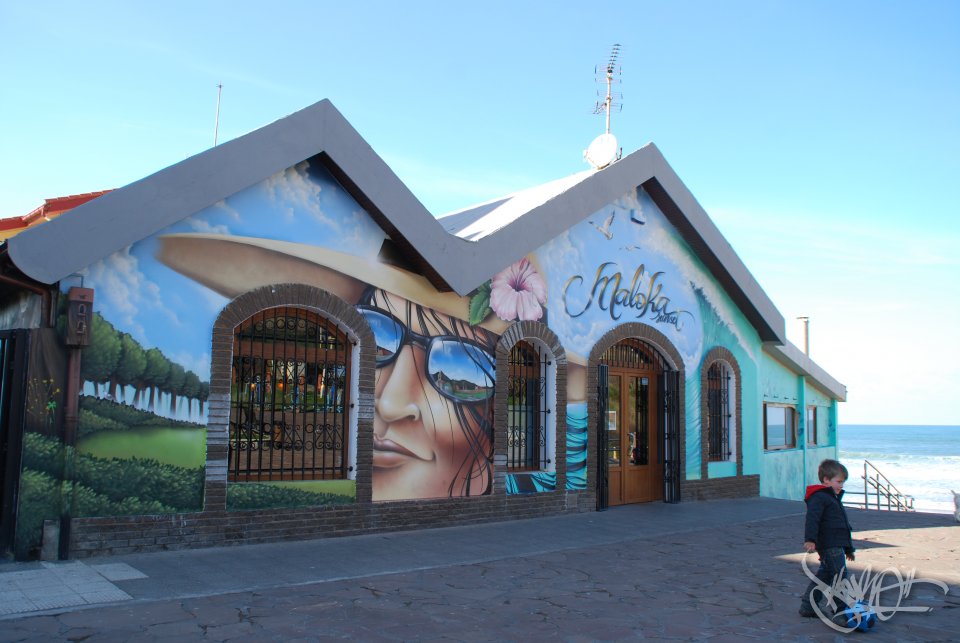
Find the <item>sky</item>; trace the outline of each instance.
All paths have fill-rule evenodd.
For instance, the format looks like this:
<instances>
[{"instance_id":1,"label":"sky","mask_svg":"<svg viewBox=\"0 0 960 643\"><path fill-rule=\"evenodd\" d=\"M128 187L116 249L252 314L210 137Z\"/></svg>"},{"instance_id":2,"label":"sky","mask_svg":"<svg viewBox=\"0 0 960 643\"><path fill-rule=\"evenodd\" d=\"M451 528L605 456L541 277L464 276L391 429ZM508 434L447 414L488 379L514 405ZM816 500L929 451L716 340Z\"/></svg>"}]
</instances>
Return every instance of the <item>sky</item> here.
<instances>
[{"instance_id":1,"label":"sky","mask_svg":"<svg viewBox=\"0 0 960 643\"><path fill-rule=\"evenodd\" d=\"M948 192L960 173L960 3L949 1L679 1L375 2L286 1L282 2L33 2L11 0L0 4L0 217L27 214L46 198L121 187L232 138L328 98L430 211L438 215L588 169L581 153L605 127L593 108L606 88L594 70L607 64L613 43L621 44L616 90L623 95L610 128L627 154L653 141L719 228L784 317L788 339L804 348L803 316L808 316L810 356L848 389L848 400L840 406L840 424L960 424L960 339L956 330L960 316L960 210Z\"/></svg>"}]
</instances>

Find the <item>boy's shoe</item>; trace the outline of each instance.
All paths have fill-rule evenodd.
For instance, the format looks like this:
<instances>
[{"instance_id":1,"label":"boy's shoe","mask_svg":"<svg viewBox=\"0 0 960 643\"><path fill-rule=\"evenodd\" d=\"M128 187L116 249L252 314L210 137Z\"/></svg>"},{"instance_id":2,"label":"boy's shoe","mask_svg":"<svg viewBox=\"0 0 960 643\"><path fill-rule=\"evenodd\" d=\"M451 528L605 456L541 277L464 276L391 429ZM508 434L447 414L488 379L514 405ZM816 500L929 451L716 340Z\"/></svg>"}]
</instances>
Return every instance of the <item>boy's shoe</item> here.
<instances>
[{"instance_id":1,"label":"boy's shoe","mask_svg":"<svg viewBox=\"0 0 960 643\"><path fill-rule=\"evenodd\" d=\"M816 612L811 607L807 606L801 606L798 612L801 617L807 618L816 616Z\"/></svg>"}]
</instances>

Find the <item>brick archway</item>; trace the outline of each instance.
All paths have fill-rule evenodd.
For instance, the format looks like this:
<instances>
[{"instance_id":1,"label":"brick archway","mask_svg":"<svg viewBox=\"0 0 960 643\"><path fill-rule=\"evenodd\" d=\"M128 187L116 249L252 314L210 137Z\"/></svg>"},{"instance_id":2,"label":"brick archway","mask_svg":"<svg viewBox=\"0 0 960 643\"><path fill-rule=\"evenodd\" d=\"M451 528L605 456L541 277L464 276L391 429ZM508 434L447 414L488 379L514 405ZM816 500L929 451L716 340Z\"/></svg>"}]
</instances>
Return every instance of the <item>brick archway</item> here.
<instances>
[{"instance_id":1,"label":"brick archway","mask_svg":"<svg viewBox=\"0 0 960 643\"><path fill-rule=\"evenodd\" d=\"M656 349L666 364L680 373L680 393L679 408L681 473L681 483L685 480L686 419L685 414L685 369L683 359L679 352L664 334L652 327L635 322L627 322L612 329L598 339L591 350L588 358L586 384L587 388L587 415L588 419L587 446L588 461L595 463L597 456L597 438L595 428L597 420L598 406L597 396L591 393L597 390L598 383L597 368L604 353L611 347L625 339L638 339ZM589 466L587 473L587 491L595 497L597 492L597 475L596 466Z\"/></svg>"},{"instance_id":2,"label":"brick archway","mask_svg":"<svg viewBox=\"0 0 960 643\"><path fill-rule=\"evenodd\" d=\"M370 503L372 490L371 483L374 384L375 380L375 342L369 325L351 304L322 289L302 284L276 284L255 289L241 295L225 306L216 320L213 328L210 391L208 411L206 475L204 490L204 511L223 511L226 507L230 398L234 329L245 320L264 309L282 306L296 306L313 311L336 323L345 332L359 354L359 367L355 375L358 392L352 410L356 418L357 462L356 487L356 502Z\"/></svg>"},{"instance_id":3,"label":"brick archway","mask_svg":"<svg viewBox=\"0 0 960 643\"><path fill-rule=\"evenodd\" d=\"M708 433L709 427L704 418L708 418L708 399L704 393L708 388L708 371L713 363L722 362L730 368L735 380L733 388L735 399L729 402L734 416L731 427L735 432L736 466L736 474L738 478L743 476L743 448L742 425L742 379L739 363L730 351L724 347L715 347L708 352L703 361L700 374L701 386L701 447L700 451L701 461L701 480L708 480L709 438Z\"/></svg>"},{"instance_id":4,"label":"brick archway","mask_svg":"<svg viewBox=\"0 0 960 643\"><path fill-rule=\"evenodd\" d=\"M506 459L507 427L507 407L509 367L508 363L511 350L520 340L530 341L550 354L556 365L554 373L555 391L553 407L556 447L556 493L565 494L567 461L566 451L567 359L566 352L556 334L546 324L530 321L520 321L512 324L501 336L496 348L496 391L494 411L494 455L495 475L494 494L505 495L505 480L507 473Z\"/></svg>"}]
</instances>

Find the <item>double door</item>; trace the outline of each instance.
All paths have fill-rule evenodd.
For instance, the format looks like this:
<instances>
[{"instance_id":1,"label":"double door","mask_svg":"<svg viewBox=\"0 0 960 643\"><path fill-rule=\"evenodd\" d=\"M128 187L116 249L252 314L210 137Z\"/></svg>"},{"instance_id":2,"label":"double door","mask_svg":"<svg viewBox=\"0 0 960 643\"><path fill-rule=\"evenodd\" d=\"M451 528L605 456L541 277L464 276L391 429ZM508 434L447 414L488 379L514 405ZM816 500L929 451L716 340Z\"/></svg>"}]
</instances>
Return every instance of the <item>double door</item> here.
<instances>
[{"instance_id":1,"label":"double door","mask_svg":"<svg viewBox=\"0 0 960 643\"><path fill-rule=\"evenodd\" d=\"M656 372L643 370L610 368L608 372L606 414L606 441L609 505L616 505L663 500L663 462L657 416L658 385Z\"/></svg>"}]
</instances>

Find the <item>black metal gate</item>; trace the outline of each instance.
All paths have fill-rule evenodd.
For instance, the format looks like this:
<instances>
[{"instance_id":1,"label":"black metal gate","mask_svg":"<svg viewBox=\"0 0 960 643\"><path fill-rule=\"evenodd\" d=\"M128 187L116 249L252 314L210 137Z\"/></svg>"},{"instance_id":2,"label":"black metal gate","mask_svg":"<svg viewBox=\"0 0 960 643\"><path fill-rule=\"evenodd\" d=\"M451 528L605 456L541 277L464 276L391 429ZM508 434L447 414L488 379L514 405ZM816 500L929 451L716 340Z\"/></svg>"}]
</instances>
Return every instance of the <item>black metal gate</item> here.
<instances>
[{"instance_id":1,"label":"black metal gate","mask_svg":"<svg viewBox=\"0 0 960 643\"><path fill-rule=\"evenodd\" d=\"M676 371L666 371L658 376L661 400L660 431L663 442L661 451L663 455L663 461L664 503L677 503L681 502L680 493L681 468L680 427L680 373Z\"/></svg>"},{"instance_id":2,"label":"black metal gate","mask_svg":"<svg viewBox=\"0 0 960 643\"><path fill-rule=\"evenodd\" d=\"M606 421L608 415L607 411L608 397L608 365L600 364L597 368L598 382L597 397L597 511L605 510L609 504L609 485L608 442L609 438Z\"/></svg>"},{"instance_id":3,"label":"black metal gate","mask_svg":"<svg viewBox=\"0 0 960 643\"><path fill-rule=\"evenodd\" d=\"M27 367L27 358L29 353L30 333L27 329L0 331L0 503L0 556L5 557L12 553L14 542L22 447Z\"/></svg>"}]
</instances>

